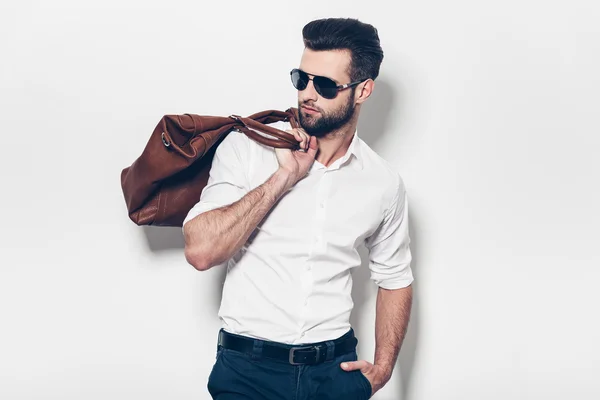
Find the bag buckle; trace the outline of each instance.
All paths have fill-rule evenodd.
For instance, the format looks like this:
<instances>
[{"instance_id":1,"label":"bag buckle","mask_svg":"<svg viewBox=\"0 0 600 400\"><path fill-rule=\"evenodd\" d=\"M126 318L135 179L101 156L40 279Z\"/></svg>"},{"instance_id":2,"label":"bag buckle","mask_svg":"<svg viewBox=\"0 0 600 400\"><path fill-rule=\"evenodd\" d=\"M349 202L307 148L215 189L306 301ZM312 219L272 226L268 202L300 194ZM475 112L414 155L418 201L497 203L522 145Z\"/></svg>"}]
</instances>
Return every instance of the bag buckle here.
<instances>
[{"instance_id":1,"label":"bag buckle","mask_svg":"<svg viewBox=\"0 0 600 400\"><path fill-rule=\"evenodd\" d=\"M162 132L161 137L163 143L165 147L169 147L171 144L171 143L166 137L166 136L165 132Z\"/></svg>"},{"instance_id":2,"label":"bag buckle","mask_svg":"<svg viewBox=\"0 0 600 400\"><path fill-rule=\"evenodd\" d=\"M291 348L289 354L289 363L293 365L301 365L306 363L296 363L294 360L294 353L295 351L306 350L316 349L315 363L316 362L320 359L319 358L321 349L317 346L303 346L305 347L301 347Z\"/></svg>"}]
</instances>

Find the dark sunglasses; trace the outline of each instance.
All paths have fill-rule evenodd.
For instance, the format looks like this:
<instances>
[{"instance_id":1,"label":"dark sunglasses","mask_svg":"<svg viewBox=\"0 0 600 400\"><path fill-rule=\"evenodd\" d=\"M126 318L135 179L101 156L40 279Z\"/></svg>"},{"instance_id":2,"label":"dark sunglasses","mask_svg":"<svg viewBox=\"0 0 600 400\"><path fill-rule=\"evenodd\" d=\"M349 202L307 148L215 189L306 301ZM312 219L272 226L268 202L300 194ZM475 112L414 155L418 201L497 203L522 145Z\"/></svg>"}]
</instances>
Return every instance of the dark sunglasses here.
<instances>
[{"instance_id":1,"label":"dark sunglasses","mask_svg":"<svg viewBox=\"0 0 600 400\"><path fill-rule=\"evenodd\" d=\"M338 85L331 79L326 77L314 75L311 79L307 73L299 69L295 68L290 73L292 82L295 88L300 91L305 90L310 80L312 80L316 91L321 96L326 99L332 99L336 97L339 91L356 85L364 81L359 81L348 83L349 84Z\"/></svg>"}]
</instances>

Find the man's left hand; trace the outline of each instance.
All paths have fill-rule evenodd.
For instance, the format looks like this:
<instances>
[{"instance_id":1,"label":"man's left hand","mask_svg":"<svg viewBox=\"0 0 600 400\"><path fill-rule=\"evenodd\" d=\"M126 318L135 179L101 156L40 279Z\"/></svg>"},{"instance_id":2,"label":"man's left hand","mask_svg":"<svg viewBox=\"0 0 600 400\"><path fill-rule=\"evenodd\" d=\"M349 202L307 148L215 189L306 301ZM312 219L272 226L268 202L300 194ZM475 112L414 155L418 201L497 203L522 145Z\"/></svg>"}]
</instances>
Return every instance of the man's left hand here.
<instances>
[{"instance_id":1,"label":"man's left hand","mask_svg":"<svg viewBox=\"0 0 600 400\"><path fill-rule=\"evenodd\" d=\"M360 370L369 381L371 383L372 391L371 396L373 395L385 385L390 378L390 374L387 368L373 364L365 360L357 360L359 361L345 362L341 363L341 368L346 371Z\"/></svg>"}]
</instances>

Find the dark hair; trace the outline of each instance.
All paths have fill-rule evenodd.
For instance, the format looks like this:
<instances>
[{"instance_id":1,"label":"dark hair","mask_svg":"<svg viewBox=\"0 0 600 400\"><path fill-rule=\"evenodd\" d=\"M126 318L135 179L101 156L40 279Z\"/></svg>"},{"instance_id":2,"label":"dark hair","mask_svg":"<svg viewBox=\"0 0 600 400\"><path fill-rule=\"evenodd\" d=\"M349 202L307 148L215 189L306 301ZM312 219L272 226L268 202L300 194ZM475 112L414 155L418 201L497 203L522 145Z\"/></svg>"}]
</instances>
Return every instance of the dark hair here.
<instances>
[{"instance_id":1,"label":"dark hair","mask_svg":"<svg viewBox=\"0 0 600 400\"><path fill-rule=\"evenodd\" d=\"M380 65L383 59L383 51L380 45L377 29L371 25L352 18L325 18L309 22L303 27L302 34L305 47L317 51L346 49L350 51L351 55L350 67L348 72L352 81L364 80L370 78L375 80L379 74Z\"/></svg>"}]
</instances>

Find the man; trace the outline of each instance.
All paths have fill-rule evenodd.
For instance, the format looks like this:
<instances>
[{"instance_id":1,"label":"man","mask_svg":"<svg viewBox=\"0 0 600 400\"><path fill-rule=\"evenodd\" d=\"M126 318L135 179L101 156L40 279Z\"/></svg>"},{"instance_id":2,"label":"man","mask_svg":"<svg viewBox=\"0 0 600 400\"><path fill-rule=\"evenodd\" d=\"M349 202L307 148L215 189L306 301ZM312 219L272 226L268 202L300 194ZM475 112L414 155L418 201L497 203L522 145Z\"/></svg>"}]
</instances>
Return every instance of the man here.
<instances>
[{"instance_id":1,"label":"man","mask_svg":"<svg viewBox=\"0 0 600 400\"><path fill-rule=\"evenodd\" d=\"M208 183L197 203L184 220L185 254L187 262L202 271L227 262L227 272L219 314L222 324L218 339L217 358L208 381L208 389L214 399L368 399L390 379L407 328L412 300L411 254L409 245L407 197L403 181L397 172L358 137L356 129L361 106L371 95L383 56L376 28L353 19L324 19L311 22L303 28L304 49L299 67L291 72L291 79L298 92L299 121L302 129L291 129L287 121L271 125L292 133L300 143L301 150L275 149L258 143L234 130L221 142L215 154ZM371 278L378 286L375 333L376 349L373 363L357 359L355 335L348 321L353 307L351 269L362 265L356 248L363 243L368 247Z\"/></svg>"}]
</instances>

